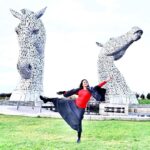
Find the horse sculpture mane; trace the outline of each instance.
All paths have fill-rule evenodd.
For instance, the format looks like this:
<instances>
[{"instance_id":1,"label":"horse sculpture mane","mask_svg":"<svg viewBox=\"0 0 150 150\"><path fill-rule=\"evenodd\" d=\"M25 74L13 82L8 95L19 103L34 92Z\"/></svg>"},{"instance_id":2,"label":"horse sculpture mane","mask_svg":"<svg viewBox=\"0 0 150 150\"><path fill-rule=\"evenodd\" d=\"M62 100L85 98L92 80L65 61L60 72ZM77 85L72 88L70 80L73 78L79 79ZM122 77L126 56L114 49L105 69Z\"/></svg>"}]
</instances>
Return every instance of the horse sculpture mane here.
<instances>
[{"instance_id":1,"label":"horse sculpture mane","mask_svg":"<svg viewBox=\"0 0 150 150\"><path fill-rule=\"evenodd\" d=\"M143 32L140 28L136 27L133 27L130 31L123 35L116 38L112 38L107 42L105 44L101 44L97 42L96 42L99 47L100 45L101 49L98 58L98 73L99 81L105 80L106 78L111 76L113 78L112 81L105 85L106 90L107 88L106 97L106 102L111 103L124 104L122 103L129 104L137 104L138 102L136 98L135 93L133 93L127 85L124 78L116 66L115 67L114 61L116 61L123 57L128 47L134 42L140 39Z\"/></svg>"},{"instance_id":2,"label":"horse sculpture mane","mask_svg":"<svg viewBox=\"0 0 150 150\"><path fill-rule=\"evenodd\" d=\"M13 16L17 18L21 21L15 30L17 34L19 42L20 48L18 61L17 65L17 69L19 72L21 78L19 83L16 88L12 93L10 100L23 101L37 101L39 98L40 93L43 91L43 76L44 56L44 49L46 37L45 33L45 29L41 20L40 21L41 16L45 13L46 8L45 8L35 13L34 12L27 9L22 9L20 13L13 10L12 9L10 10Z\"/></svg>"}]
</instances>

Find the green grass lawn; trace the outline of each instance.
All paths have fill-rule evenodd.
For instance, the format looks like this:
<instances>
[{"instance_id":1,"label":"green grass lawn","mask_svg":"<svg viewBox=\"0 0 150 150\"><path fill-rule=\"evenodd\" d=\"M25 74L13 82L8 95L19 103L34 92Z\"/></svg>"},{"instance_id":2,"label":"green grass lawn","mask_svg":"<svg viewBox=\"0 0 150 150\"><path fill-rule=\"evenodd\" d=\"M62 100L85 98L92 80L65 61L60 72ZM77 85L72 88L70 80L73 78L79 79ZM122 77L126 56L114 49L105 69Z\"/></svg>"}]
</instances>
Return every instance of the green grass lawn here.
<instances>
[{"instance_id":1,"label":"green grass lawn","mask_svg":"<svg viewBox=\"0 0 150 150\"><path fill-rule=\"evenodd\" d=\"M138 100L139 104L150 104L150 100L146 99L140 99L142 100Z\"/></svg>"},{"instance_id":2,"label":"green grass lawn","mask_svg":"<svg viewBox=\"0 0 150 150\"><path fill-rule=\"evenodd\" d=\"M0 115L0 150L150 150L150 122L146 121L141 122L135 121L114 121L116 120L108 121L89 121L83 120L83 131L82 140L80 144L76 144L76 131L72 130L62 119L42 118L34 118L28 117L14 116Z\"/></svg>"}]
</instances>

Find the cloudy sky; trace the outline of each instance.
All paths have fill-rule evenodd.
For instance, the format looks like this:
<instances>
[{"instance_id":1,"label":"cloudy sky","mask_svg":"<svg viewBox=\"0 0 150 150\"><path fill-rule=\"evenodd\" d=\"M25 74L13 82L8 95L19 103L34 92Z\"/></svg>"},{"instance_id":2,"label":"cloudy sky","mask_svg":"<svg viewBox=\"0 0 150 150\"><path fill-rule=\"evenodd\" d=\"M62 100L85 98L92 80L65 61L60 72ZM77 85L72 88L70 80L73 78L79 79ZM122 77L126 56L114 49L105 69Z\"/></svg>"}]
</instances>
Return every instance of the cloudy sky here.
<instances>
[{"instance_id":1,"label":"cloudy sky","mask_svg":"<svg viewBox=\"0 0 150 150\"><path fill-rule=\"evenodd\" d=\"M110 37L117 37L129 31L133 26L137 26L143 29L144 33L141 39L129 47L122 59L118 60L115 64L123 75L128 85L132 91L142 93L150 92L150 70L149 72L150 44L149 40L150 34L150 0L81 0L8 0L1 0L0 13L1 26L0 29L0 93L7 92L11 92L15 89L20 77L16 67L18 57L19 47L16 33L14 31L15 27L19 24L19 20L13 17L10 12L10 8L19 11L24 8L27 8L35 12L47 6L47 9L45 13L41 18L46 28L47 39L45 49L44 87L44 91L45 95L54 96L57 90L68 90L77 87L82 79L85 78L89 80L90 85L96 85L98 82L97 67L97 61L100 48L96 46L95 42L97 41L103 43L107 42Z\"/></svg>"}]
</instances>

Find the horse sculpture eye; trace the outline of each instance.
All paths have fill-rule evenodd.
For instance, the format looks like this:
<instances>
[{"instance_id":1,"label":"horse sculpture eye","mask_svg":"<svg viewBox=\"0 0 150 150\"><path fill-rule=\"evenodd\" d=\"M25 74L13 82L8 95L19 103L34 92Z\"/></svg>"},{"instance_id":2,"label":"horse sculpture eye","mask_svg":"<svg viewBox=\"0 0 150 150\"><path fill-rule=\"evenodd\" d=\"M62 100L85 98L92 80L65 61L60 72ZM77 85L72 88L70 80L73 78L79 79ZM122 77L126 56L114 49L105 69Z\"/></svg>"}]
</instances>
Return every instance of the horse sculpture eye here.
<instances>
[{"instance_id":1,"label":"horse sculpture eye","mask_svg":"<svg viewBox=\"0 0 150 150\"><path fill-rule=\"evenodd\" d=\"M38 34L39 33L39 29L36 29L31 32L34 34Z\"/></svg>"},{"instance_id":2,"label":"horse sculpture eye","mask_svg":"<svg viewBox=\"0 0 150 150\"><path fill-rule=\"evenodd\" d=\"M18 36L19 34L19 33L17 29L15 29L15 31L17 34Z\"/></svg>"}]
</instances>

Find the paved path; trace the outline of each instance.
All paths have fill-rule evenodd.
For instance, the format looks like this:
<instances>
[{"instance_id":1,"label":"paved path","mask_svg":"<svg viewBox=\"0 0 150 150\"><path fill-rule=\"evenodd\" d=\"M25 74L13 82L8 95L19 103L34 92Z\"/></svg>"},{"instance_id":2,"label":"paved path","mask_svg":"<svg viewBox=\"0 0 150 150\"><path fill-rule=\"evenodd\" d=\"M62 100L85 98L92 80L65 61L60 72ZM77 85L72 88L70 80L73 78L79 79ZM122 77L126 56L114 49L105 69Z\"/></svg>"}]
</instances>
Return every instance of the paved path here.
<instances>
[{"instance_id":1,"label":"paved path","mask_svg":"<svg viewBox=\"0 0 150 150\"><path fill-rule=\"evenodd\" d=\"M27 116L32 117L39 117L37 116L44 117L52 117L61 118L61 115L60 117L59 113L54 112L43 108L42 109L39 107L34 107L34 110L32 107L28 106L19 106L19 108L17 111L17 106L11 106L1 105L0 108L0 114L13 115Z\"/></svg>"},{"instance_id":2,"label":"paved path","mask_svg":"<svg viewBox=\"0 0 150 150\"><path fill-rule=\"evenodd\" d=\"M33 107L25 106L20 106L18 110L16 106L12 106L2 105L0 107L0 114L9 115L17 115L21 116L38 117L48 117L57 118L61 118L60 114L56 112L52 111L42 108L42 111L40 107L34 107L34 109L31 108ZM150 117L145 116L141 117L141 116L139 117L134 115L122 116L106 116L91 114L90 115L86 113L85 112L84 119L89 120L113 120L111 119L120 120L150 120Z\"/></svg>"}]
</instances>

